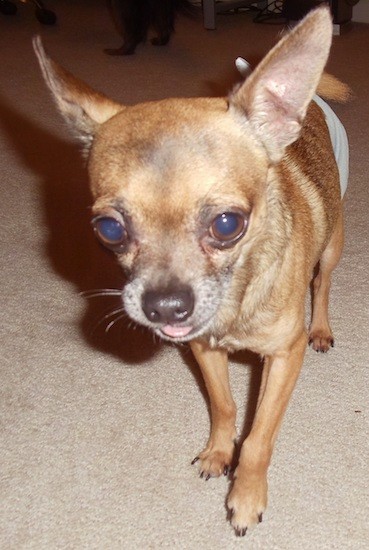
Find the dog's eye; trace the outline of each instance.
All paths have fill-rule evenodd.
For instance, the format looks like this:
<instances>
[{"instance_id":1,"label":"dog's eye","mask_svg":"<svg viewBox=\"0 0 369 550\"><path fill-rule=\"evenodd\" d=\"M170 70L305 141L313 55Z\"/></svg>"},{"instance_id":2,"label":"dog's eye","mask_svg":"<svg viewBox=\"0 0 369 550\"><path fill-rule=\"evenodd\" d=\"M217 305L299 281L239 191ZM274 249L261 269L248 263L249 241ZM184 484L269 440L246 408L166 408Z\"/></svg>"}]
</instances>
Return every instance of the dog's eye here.
<instances>
[{"instance_id":1,"label":"dog's eye","mask_svg":"<svg viewBox=\"0 0 369 550\"><path fill-rule=\"evenodd\" d=\"M231 246L243 236L247 227L247 219L245 215L237 212L224 212L216 217L213 221L210 227L209 232L216 245L223 247Z\"/></svg>"},{"instance_id":2,"label":"dog's eye","mask_svg":"<svg viewBox=\"0 0 369 550\"><path fill-rule=\"evenodd\" d=\"M111 216L99 216L92 221L96 237L106 247L116 253L122 252L126 246L128 241L128 235L123 222Z\"/></svg>"}]
</instances>

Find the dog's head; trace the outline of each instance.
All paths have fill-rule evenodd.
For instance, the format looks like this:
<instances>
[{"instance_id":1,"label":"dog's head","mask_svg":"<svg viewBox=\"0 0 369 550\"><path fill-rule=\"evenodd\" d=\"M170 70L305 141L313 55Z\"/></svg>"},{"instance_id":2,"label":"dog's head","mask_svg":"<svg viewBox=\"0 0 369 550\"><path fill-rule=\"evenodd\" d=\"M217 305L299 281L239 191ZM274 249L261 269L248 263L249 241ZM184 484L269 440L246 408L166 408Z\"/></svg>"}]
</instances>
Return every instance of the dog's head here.
<instances>
[{"instance_id":1,"label":"dog's head","mask_svg":"<svg viewBox=\"0 0 369 550\"><path fill-rule=\"evenodd\" d=\"M136 321L151 328L162 337L172 341L184 341L216 331L239 309L243 292L254 272L264 268L259 250L266 248L278 222L271 206L276 199L271 188L271 170L283 157L287 146L298 138L302 122L327 60L332 34L330 14L325 7L313 12L271 51L246 81L227 98L172 99L125 107L92 90L59 66L45 54L40 39L35 39L34 45L45 78L62 113L81 139L87 152L92 192L95 199L92 224L97 237L103 245L114 252L129 278L122 293L126 312Z\"/></svg>"}]
</instances>

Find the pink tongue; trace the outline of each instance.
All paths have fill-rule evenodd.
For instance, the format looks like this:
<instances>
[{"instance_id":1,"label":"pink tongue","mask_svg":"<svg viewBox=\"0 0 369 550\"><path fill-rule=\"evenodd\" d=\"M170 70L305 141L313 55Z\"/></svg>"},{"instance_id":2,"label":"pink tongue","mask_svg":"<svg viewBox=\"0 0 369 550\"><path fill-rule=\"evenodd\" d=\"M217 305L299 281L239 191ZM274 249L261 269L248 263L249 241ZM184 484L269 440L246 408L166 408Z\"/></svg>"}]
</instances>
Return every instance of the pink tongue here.
<instances>
[{"instance_id":1,"label":"pink tongue","mask_svg":"<svg viewBox=\"0 0 369 550\"><path fill-rule=\"evenodd\" d=\"M161 329L164 334L170 337L174 338L178 338L183 337L189 334L191 331L193 327L192 326L186 327L179 327L168 325L166 325Z\"/></svg>"}]
</instances>

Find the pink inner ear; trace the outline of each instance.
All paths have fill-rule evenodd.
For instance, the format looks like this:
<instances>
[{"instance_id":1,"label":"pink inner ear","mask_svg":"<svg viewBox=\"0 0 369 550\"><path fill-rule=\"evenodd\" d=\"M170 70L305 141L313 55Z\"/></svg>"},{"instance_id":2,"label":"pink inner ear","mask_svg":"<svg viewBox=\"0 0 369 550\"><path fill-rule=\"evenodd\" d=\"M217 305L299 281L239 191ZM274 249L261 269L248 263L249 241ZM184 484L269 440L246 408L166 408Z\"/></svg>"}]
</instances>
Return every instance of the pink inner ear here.
<instances>
[{"instance_id":1,"label":"pink inner ear","mask_svg":"<svg viewBox=\"0 0 369 550\"><path fill-rule=\"evenodd\" d=\"M284 105L284 109L292 116L297 118L304 109L307 103L307 100L311 92L311 78L309 74L309 62L303 59L294 59L285 65L271 67L269 74L266 75L266 78L262 78L261 83L274 99L273 102L278 102L280 106Z\"/></svg>"},{"instance_id":2,"label":"pink inner ear","mask_svg":"<svg viewBox=\"0 0 369 550\"><path fill-rule=\"evenodd\" d=\"M283 99L286 94L287 86L285 83L280 82L271 80L268 86L267 87L273 96L277 96L282 99Z\"/></svg>"},{"instance_id":3,"label":"pink inner ear","mask_svg":"<svg viewBox=\"0 0 369 550\"><path fill-rule=\"evenodd\" d=\"M287 88L287 84L280 84L271 82L271 84L266 87L264 91L264 103L266 112L269 112L269 116L273 119L279 117L285 117L286 120L294 120L299 121L304 114L304 109L298 104L296 104L298 98L294 97L289 97L286 92Z\"/></svg>"}]
</instances>

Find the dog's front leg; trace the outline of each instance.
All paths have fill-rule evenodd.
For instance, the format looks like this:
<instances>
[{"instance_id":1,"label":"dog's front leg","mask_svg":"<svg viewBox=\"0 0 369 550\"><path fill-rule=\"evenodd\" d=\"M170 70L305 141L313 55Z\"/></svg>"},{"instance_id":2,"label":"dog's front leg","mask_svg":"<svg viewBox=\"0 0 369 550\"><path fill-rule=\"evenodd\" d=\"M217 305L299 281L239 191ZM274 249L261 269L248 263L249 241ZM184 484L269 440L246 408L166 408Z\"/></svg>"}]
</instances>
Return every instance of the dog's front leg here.
<instances>
[{"instance_id":1,"label":"dog's front leg","mask_svg":"<svg viewBox=\"0 0 369 550\"><path fill-rule=\"evenodd\" d=\"M300 371L307 343L307 337L304 331L296 340L290 349L265 358L264 368L257 409L252 428L242 447L239 462L235 472L235 481L228 499L228 506L232 514L231 522L239 535L244 535L248 527L260 522L267 503L267 472L278 430Z\"/></svg>"},{"instance_id":2,"label":"dog's front leg","mask_svg":"<svg viewBox=\"0 0 369 550\"><path fill-rule=\"evenodd\" d=\"M211 417L211 433L206 447L193 462L201 461L200 466L201 477L209 478L227 474L233 457L236 432L235 425L236 407L231 394L228 373L228 353L222 349L211 349L205 341L198 340L191 342L192 350L201 370L210 399Z\"/></svg>"}]
</instances>

